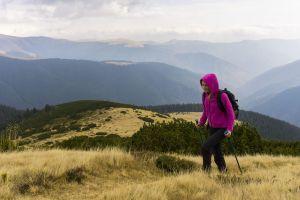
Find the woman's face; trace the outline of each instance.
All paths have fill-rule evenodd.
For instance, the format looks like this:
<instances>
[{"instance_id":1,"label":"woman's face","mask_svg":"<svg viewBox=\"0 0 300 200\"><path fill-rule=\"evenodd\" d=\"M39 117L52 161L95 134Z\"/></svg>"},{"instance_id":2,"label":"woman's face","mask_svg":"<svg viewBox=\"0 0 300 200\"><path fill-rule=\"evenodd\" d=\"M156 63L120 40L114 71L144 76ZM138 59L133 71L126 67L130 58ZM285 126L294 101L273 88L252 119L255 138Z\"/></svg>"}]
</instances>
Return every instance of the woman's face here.
<instances>
[{"instance_id":1,"label":"woman's face","mask_svg":"<svg viewBox=\"0 0 300 200\"><path fill-rule=\"evenodd\" d=\"M210 91L209 87L208 87L204 81L200 81L201 86L204 92L209 93Z\"/></svg>"}]
</instances>

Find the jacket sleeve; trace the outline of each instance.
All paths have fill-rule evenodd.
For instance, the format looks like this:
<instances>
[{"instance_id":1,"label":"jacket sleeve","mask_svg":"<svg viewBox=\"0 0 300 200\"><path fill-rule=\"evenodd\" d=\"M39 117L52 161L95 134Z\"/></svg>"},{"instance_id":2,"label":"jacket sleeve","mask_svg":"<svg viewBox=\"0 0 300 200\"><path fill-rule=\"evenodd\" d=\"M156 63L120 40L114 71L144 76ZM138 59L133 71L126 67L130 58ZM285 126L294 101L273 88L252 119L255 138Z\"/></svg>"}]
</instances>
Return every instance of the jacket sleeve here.
<instances>
[{"instance_id":1,"label":"jacket sleeve","mask_svg":"<svg viewBox=\"0 0 300 200\"><path fill-rule=\"evenodd\" d=\"M226 111L227 121L227 130L232 131L233 131L235 116L233 108L227 94L226 93L222 93L221 100L224 106Z\"/></svg>"},{"instance_id":2,"label":"jacket sleeve","mask_svg":"<svg viewBox=\"0 0 300 200\"><path fill-rule=\"evenodd\" d=\"M202 126L206 123L207 119L207 115L205 110L204 105L203 106L202 104L203 110L201 117L199 117L198 124ZM204 104L204 102L202 103Z\"/></svg>"}]
</instances>

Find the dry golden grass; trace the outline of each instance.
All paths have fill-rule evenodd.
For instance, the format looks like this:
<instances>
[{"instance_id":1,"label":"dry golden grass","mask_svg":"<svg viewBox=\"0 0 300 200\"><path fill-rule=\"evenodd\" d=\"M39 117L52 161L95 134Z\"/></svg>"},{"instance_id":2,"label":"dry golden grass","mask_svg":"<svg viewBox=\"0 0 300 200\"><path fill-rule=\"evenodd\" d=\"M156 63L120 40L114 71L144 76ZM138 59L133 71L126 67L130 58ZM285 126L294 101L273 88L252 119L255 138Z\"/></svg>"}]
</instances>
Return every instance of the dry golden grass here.
<instances>
[{"instance_id":1,"label":"dry golden grass","mask_svg":"<svg viewBox=\"0 0 300 200\"><path fill-rule=\"evenodd\" d=\"M229 156L225 158L230 171L227 175L219 174L214 164L212 174L206 174L198 170L188 173L171 175L165 174L156 168L154 163L156 154L144 154L128 153L118 149L106 149L97 151L68 151L64 150L30 151L7 153L0 154L0 199L79 199L170 199L174 200L191 199L270 199L300 199L300 158L288 156L275 156L259 155L238 157L245 173L240 175L233 156ZM73 181L68 182L67 174L74 169L81 169L84 177L81 184ZM173 155L196 162L201 166L201 157L178 155ZM25 187L25 195L19 192Z\"/></svg>"},{"instance_id":2,"label":"dry golden grass","mask_svg":"<svg viewBox=\"0 0 300 200\"><path fill-rule=\"evenodd\" d=\"M97 123L99 126L93 129L93 133L100 132L104 132L117 134L121 136L131 136L140 129L145 122L137 117L147 117L152 119L156 122L168 121L172 121L172 117L161 118L163 117L158 116L156 112L141 109L123 108L111 108L107 110L103 109L90 112L86 112L84 116L80 121L82 124ZM105 121L105 119L111 115L111 121Z\"/></svg>"},{"instance_id":3,"label":"dry golden grass","mask_svg":"<svg viewBox=\"0 0 300 200\"><path fill-rule=\"evenodd\" d=\"M29 144L23 147L30 149L39 147L43 147L45 143L50 142L60 142L68 139L75 136L87 136L94 137L99 132L104 132L108 134L116 134L122 137L130 137L142 127L144 123L143 119L139 119L139 117L145 117L153 119L155 123L164 121L169 122L174 120L174 118L187 120L194 123L195 119L199 119L201 112L177 112L169 113L169 116L165 115L164 117L158 113L146 110L141 109L123 108L111 108L107 109L100 109L92 111L88 111L81 114L83 116L75 122L83 127L89 124L93 123L98 126L89 130L77 132L78 131L69 131L64 133L52 135L50 138L39 140L34 140L33 137L26 138L25 140L32 140ZM56 125L64 123L70 123L70 120L66 118L55 119L54 124L45 126L45 128L50 128ZM112 118L108 121L105 120L110 117ZM236 123L240 123L237 120Z\"/></svg>"},{"instance_id":4,"label":"dry golden grass","mask_svg":"<svg viewBox=\"0 0 300 200\"><path fill-rule=\"evenodd\" d=\"M169 113L171 117L184 119L184 120L193 122L194 123L196 119L199 119L199 116L202 114L199 112L172 112L174 113Z\"/></svg>"},{"instance_id":5,"label":"dry golden grass","mask_svg":"<svg viewBox=\"0 0 300 200\"><path fill-rule=\"evenodd\" d=\"M102 191L111 189L117 185L124 182L139 181L143 182L148 179L157 179L159 171L153 166L146 165L139 161L130 154L117 149L106 149L97 151L75 151L59 150L37 151L28 151L12 153L4 153L0 154L0 173L1 177L0 186L0 199L6 199L25 198L33 199L38 198L59 199L82 199L82 192L88 195L99 195ZM82 168L85 177L83 184L73 183L68 183L66 178L66 173L73 169ZM22 193L24 187L28 187L23 195ZM74 193L74 198L68 193ZM90 192L92 188L93 193Z\"/></svg>"},{"instance_id":6,"label":"dry golden grass","mask_svg":"<svg viewBox=\"0 0 300 200\"><path fill-rule=\"evenodd\" d=\"M122 137L131 136L136 132L143 126L144 122L141 118L140 120L139 117L145 117L150 118L154 120L154 122L169 122L173 120L173 118L168 116L161 117L158 113L146 110L141 109L123 108L111 108L107 109L100 109L93 111L88 111L81 114L83 116L75 122L83 127L89 124L93 123L98 126L89 130L77 132L75 131L69 131L65 133L57 134L51 136L51 138L35 141L32 140L30 144L26 147L32 148L33 147L41 146L47 142L62 141L70 138L76 136L80 136L84 135L92 137L96 135L96 133L101 132L105 132L109 134L116 134L122 136ZM61 119L56 119L52 125L53 126L64 123L68 123L68 119L64 118L59 118ZM112 118L108 121L105 120L110 117ZM49 128L50 126L48 125L44 128Z\"/></svg>"}]
</instances>

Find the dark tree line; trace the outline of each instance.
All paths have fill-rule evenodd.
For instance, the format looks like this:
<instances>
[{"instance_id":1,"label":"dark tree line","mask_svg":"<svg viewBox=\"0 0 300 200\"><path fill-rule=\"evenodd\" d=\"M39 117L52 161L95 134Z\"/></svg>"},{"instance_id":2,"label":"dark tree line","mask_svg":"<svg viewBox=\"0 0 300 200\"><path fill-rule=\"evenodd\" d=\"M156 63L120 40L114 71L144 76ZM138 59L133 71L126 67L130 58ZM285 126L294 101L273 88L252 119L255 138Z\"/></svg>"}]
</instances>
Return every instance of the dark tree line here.
<instances>
[{"instance_id":1,"label":"dark tree line","mask_svg":"<svg viewBox=\"0 0 300 200\"><path fill-rule=\"evenodd\" d=\"M176 112L202 112L202 105L200 104L191 103L189 104L175 104L165 105L149 106L145 106L141 107L141 108L157 112L165 114L165 113Z\"/></svg>"}]
</instances>

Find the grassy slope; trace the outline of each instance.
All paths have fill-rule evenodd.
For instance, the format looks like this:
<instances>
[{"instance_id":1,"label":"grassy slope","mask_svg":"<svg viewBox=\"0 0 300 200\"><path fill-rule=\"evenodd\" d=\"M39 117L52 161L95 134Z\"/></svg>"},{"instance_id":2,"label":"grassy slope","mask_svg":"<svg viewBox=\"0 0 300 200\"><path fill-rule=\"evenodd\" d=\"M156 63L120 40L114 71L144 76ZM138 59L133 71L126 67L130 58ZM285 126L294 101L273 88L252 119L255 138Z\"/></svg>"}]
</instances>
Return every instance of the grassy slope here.
<instances>
[{"instance_id":1,"label":"grassy slope","mask_svg":"<svg viewBox=\"0 0 300 200\"><path fill-rule=\"evenodd\" d=\"M73 118L77 116L79 114L84 112L89 111L105 108L114 107L129 107L133 108L134 106L126 104L124 104L108 101L86 100L82 100L80 101L76 101L57 105L52 108L49 112L41 111L37 113L31 117L23 121L23 125L25 129L34 127L35 128L40 128L48 124L51 124L55 119L64 118Z\"/></svg>"},{"instance_id":2,"label":"grassy slope","mask_svg":"<svg viewBox=\"0 0 300 200\"><path fill-rule=\"evenodd\" d=\"M222 175L217 172L215 166L212 174L208 175L198 170L191 173L171 175L165 174L156 168L154 162L157 155L146 153L138 154L133 152L129 153L116 149L106 149L99 151L72 151L60 150L38 151L39 150L0 154L0 199L103 199L211 199L264 199L268 198L277 199L296 199L300 193L300 175L299 171L300 163L300 157L268 156L249 156L239 157L239 161L246 172L242 175L239 174L234 157L228 156L226 160L230 171L228 175ZM152 112L121 105L109 105L103 106L103 102L95 106L95 102L85 101L57 106L53 113L41 113L25 123L29 124L30 120L35 127L50 128L59 124L69 125L73 121L84 126L93 122L97 126L89 130L80 132L70 131L60 134L54 134L49 138L36 142L34 146L49 140L61 140L76 135L84 134L92 136L99 132L106 132L119 134L123 136L129 136L141 127L145 122L137 117L149 117L155 121L170 120L174 117L193 121L199 117L199 113L170 113L170 116L165 116ZM81 184L67 181L68 174L78 167L86 177ZM178 155L177 156L194 161L201 166L202 160L198 157ZM71 109L76 116L69 117ZM33 140L37 133L29 137ZM44 124L37 123L41 118ZM26 194L20 194L24 189ZM110 120L104 121L110 116Z\"/></svg>"},{"instance_id":3,"label":"grassy slope","mask_svg":"<svg viewBox=\"0 0 300 200\"><path fill-rule=\"evenodd\" d=\"M74 200L91 199L170 199L178 200L187 199L220 199L224 200L241 199L298 199L300 192L300 175L299 171L300 163L300 157L268 156L261 155L238 157L245 172L242 176L239 173L233 156L225 157L230 170L228 175L220 175L213 164L213 172L209 175L197 170L190 173L170 175L163 173L155 167L154 162L156 154L143 154L129 153L116 149L107 149L99 151L70 151L60 150L38 151L29 151L0 154L0 172L2 179L0 183L0 199L70 199ZM81 184L66 181L66 172L77 167L82 168L85 177ZM197 157L178 155L177 156L197 162L200 167L201 159ZM21 185L29 185L27 193L23 194L18 193ZM8 176L4 183L4 174Z\"/></svg>"},{"instance_id":4,"label":"grassy slope","mask_svg":"<svg viewBox=\"0 0 300 200\"><path fill-rule=\"evenodd\" d=\"M90 129L85 131L79 131L71 130L63 133L57 134L53 134L51 137L47 138L38 139L39 135L43 134L47 131L34 134L22 140L30 141L30 144L26 147L33 147L42 146L49 142L53 143L56 141L62 141L70 138L74 136L78 136L85 135L92 137L98 135L96 134L102 132L110 134L115 134L119 135L123 137L127 137L132 135L136 132L143 126L144 122L140 117L145 117L150 118L154 120L154 122L161 122L163 121L168 122L173 120L173 118L180 118L185 120L194 122L195 120L199 118L199 112L179 112L169 113L169 115L164 115L154 112L146 110L136 108L132 108L121 105L117 105L118 107L105 107L100 109L98 108L86 110L78 114L78 119L71 119L68 117L69 115L60 114L59 117L49 120L43 127L53 130L53 127L64 124L65 126L69 126L74 122L81 127L85 127L89 124L96 124L96 127ZM106 121L109 117L110 121ZM32 119L28 120L31 121ZM35 117L37 119L39 118Z\"/></svg>"},{"instance_id":5,"label":"grassy slope","mask_svg":"<svg viewBox=\"0 0 300 200\"><path fill-rule=\"evenodd\" d=\"M29 131L27 135L20 140L30 142L28 146L43 146L45 143L50 142L61 141L74 136L87 135L92 137L100 132L104 132L108 134L116 134L125 137L130 136L141 128L145 122L144 118L149 118L156 122L160 122L164 121L168 122L173 120L172 116L163 115L158 113L142 109L129 105L110 102L98 101L79 101L58 105L48 112L42 111L38 112L38 113L22 122L25 131ZM57 133L57 127L68 127L75 125L81 128L87 127L90 124L95 124L95 126L87 130L75 131L77 130L69 130ZM43 137L43 135L48 135L47 137ZM30 132L32 130L36 130L31 133Z\"/></svg>"}]
</instances>

